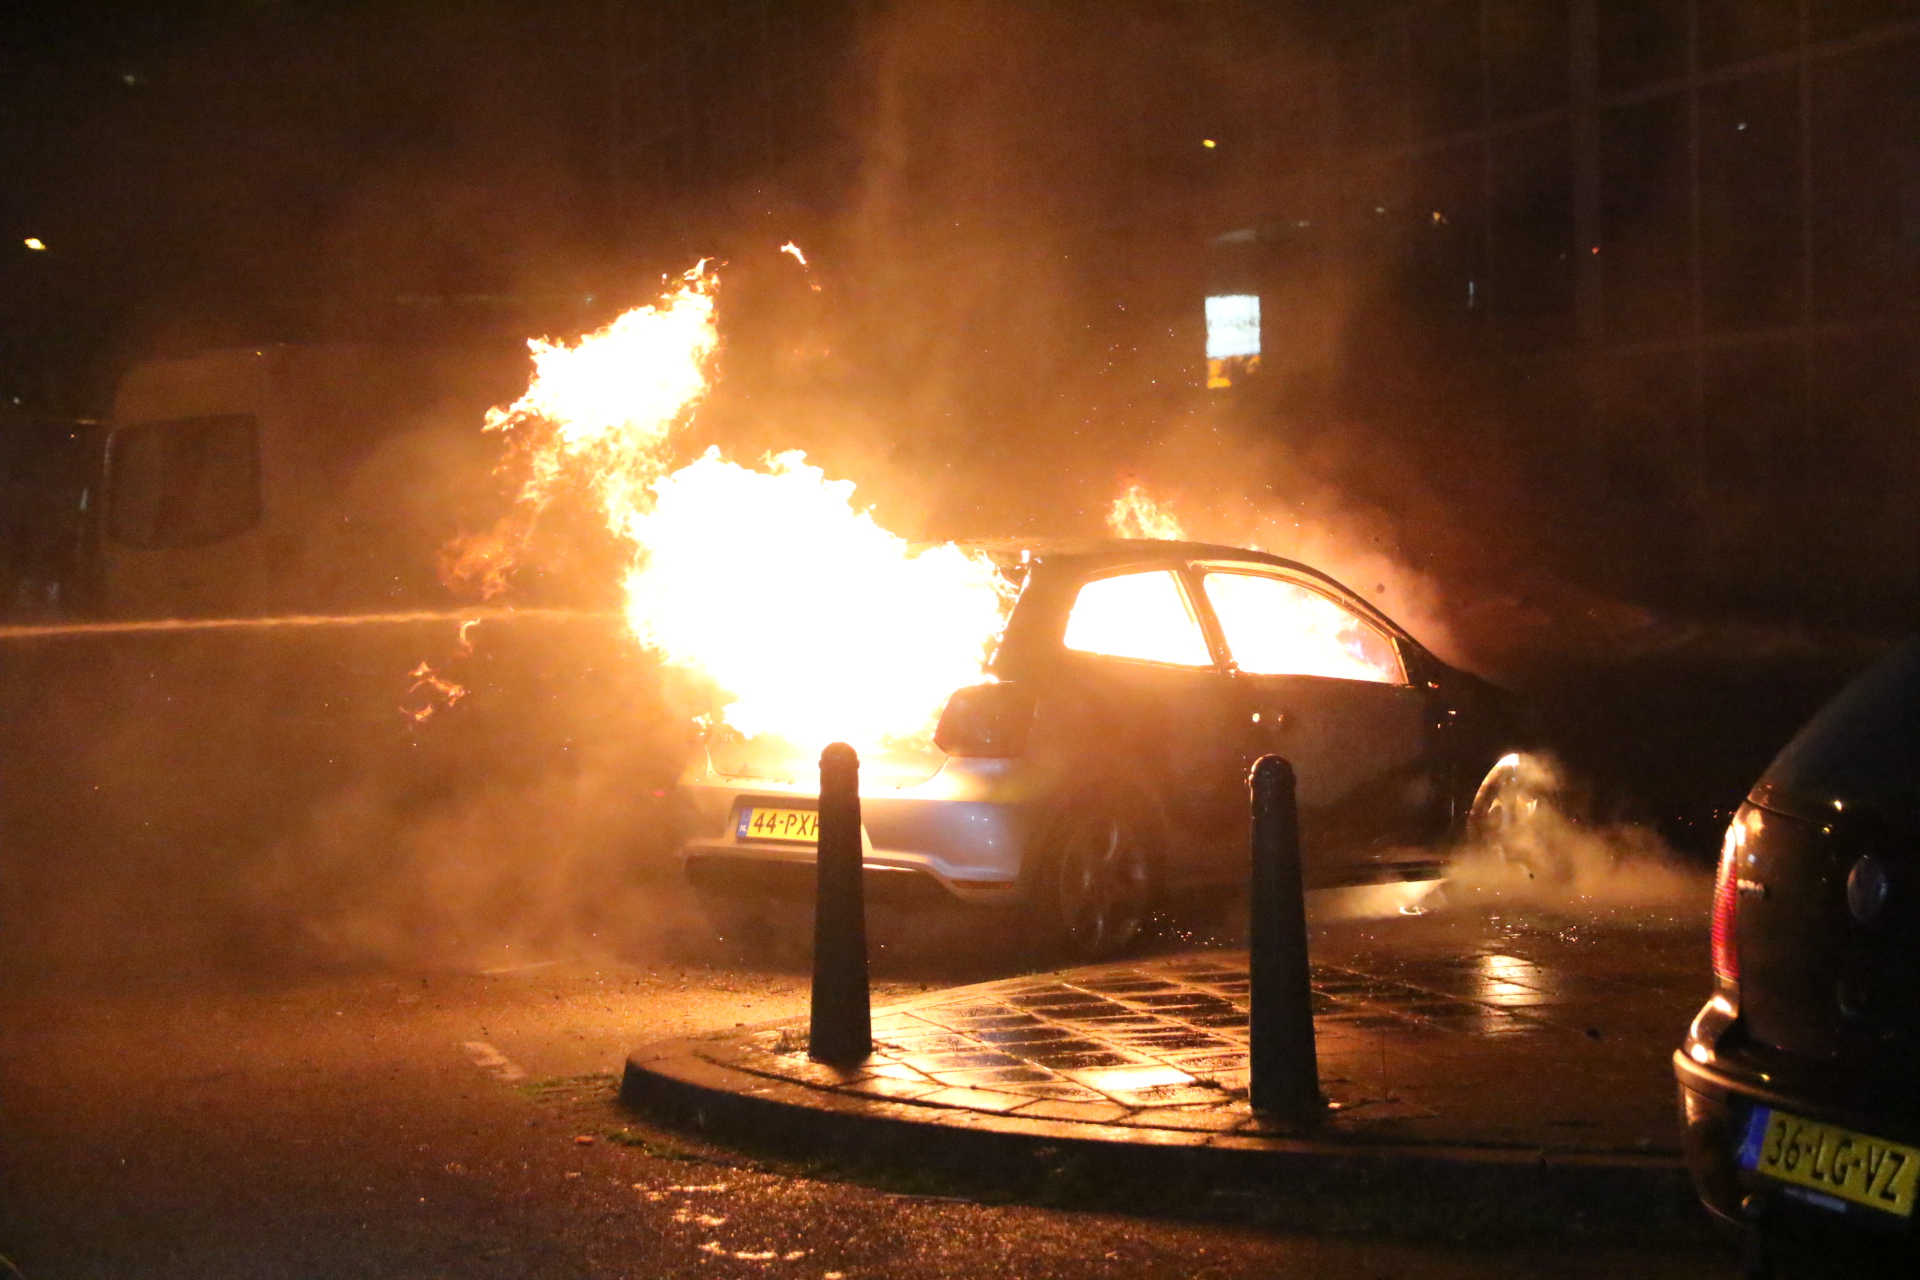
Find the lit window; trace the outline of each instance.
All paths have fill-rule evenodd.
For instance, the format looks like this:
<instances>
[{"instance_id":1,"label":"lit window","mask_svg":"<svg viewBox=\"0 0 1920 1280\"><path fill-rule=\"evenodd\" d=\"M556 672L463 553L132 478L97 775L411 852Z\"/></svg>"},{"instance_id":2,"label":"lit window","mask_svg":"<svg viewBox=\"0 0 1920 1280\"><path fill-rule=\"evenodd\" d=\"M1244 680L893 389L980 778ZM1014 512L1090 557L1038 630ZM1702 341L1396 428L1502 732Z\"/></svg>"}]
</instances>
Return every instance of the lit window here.
<instances>
[{"instance_id":1,"label":"lit window","mask_svg":"<svg viewBox=\"0 0 1920 1280\"><path fill-rule=\"evenodd\" d=\"M1210 359L1225 359L1260 355L1260 301L1257 295L1235 294L1208 297L1205 301L1207 329L1206 355Z\"/></svg>"},{"instance_id":2,"label":"lit window","mask_svg":"<svg viewBox=\"0 0 1920 1280\"><path fill-rule=\"evenodd\" d=\"M1304 675L1396 684L1404 680L1392 640L1332 600L1295 583L1259 575L1231 573L1208 573L1205 587L1236 667L1250 675Z\"/></svg>"},{"instance_id":3,"label":"lit window","mask_svg":"<svg viewBox=\"0 0 1920 1280\"><path fill-rule=\"evenodd\" d=\"M1206 355L1208 362L1208 386L1214 388L1230 386L1235 372L1250 371L1257 367L1261 351L1260 302L1258 295L1247 294L1212 295L1205 299L1206 331Z\"/></svg>"},{"instance_id":4,"label":"lit window","mask_svg":"<svg viewBox=\"0 0 1920 1280\"><path fill-rule=\"evenodd\" d=\"M1071 650L1193 667L1210 665L1211 658L1199 623L1174 574L1170 570L1119 575L1090 581L1080 588L1068 620L1064 643Z\"/></svg>"}]
</instances>

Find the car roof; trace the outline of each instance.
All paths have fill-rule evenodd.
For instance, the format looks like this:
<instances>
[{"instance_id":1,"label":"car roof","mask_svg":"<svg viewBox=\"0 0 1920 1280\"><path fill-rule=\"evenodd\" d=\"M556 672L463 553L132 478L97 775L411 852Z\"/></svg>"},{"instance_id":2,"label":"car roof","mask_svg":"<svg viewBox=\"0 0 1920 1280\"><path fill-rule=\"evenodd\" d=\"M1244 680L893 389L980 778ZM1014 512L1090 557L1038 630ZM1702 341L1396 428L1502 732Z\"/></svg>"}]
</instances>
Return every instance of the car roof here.
<instances>
[{"instance_id":1,"label":"car roof","mask_svg":"<svg viewBox=\"0 0 1920 1280\"><path fill-rule=\"evenodd\" d=\"M1217 544L1173 540L1108 537L1056 537L1050 538L965 540L958 545L982 552L1000 560L1018 561L1028 559L1114 561L1141 559L1242 559L1314 571L1306 566L1260 551Z\"/></svg>"},{"instance_id":2,"label":"car roof","mask_svg":"<svg viewBox=\"0 0 1920 1280\"><path fill-rule=\"evenodd\" d=\"M1102 568L1146 561L1234 560L1265 565L1291 571L1333 588L1343 599L1395 634L1409 636L1405 630L1357 592L1312 566L1258 550L1211 543L1170 540L1106 537L987 539L961 541L960 546L983 553L1005 566L1031 561L1067 567L1069 572L1093 572Z\"/></svg>"}]
</instances>

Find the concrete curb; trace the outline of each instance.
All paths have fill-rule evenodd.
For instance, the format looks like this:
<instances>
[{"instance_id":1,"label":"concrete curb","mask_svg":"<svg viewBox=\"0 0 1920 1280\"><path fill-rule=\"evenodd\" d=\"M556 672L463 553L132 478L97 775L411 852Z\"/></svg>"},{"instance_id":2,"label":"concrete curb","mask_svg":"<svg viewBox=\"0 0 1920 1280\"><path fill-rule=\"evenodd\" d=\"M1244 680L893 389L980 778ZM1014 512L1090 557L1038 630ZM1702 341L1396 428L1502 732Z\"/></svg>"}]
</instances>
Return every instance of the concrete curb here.
<instances>
[{"instance_id":1,"label":"concrete curb","mask_svg":"<svg viewBox=\"0 0 1920 1280\"><path fill-rule=\"evenodd\" d=\"M1269 1197L1298 1211L1278 1217L1297 1226L1328 1222L1356 1229L1468 1229L1695 1235L1702 1226L1683 1164L1677 1157L1487 1145L1427 1145L1174 1130L1001 1115L933 1105L853 1096L716 1062L728 1043L763 1028L660 1042L637 1050L627 1062L619 1096L625 1105L647 1116L714 1136L836 1162L878 1162L988 1178L1017 1189L1073 1169L1114 1187L1127 1184L1206 1197Z\"/></svg>"}]
</instances>

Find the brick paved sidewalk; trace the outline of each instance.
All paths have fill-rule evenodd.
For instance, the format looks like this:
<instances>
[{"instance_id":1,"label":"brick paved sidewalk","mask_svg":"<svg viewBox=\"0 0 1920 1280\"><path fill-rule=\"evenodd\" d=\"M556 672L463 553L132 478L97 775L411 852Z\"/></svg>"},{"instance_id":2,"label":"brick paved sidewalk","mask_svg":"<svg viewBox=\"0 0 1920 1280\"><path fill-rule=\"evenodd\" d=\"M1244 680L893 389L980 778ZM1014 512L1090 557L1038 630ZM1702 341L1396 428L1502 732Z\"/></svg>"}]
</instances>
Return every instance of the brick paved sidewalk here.
<instances>
[{"instance_id":1,"label":"brick paved sidewalk","mask_svg":"<svg viewBox=\"0 0 1920 1280\"><path fill-rule=\"evenodd\" d=\"M1321 1077L1333 1110L1311 1136L1322 1143L1466 1148L1670 1164L1678 1152L1668 1057L1704 987L1696 923L1570 926L1564 921L1505 922L1492 920L1392 921L1317 935L1313 976ZM1209 950L954 988L875 1010L875 1055L854 1069L837 1071L806 1058L803 1022L684 1042L675 1050L740 1078L818 1093L838 1112L869 1102L894 1118L977 1127L995 1117L1025 1131L1155 1143L1255 1146L1282 1133L1246 1107L1247 977L1244 952Z\"/></svg>"}]
</instances>

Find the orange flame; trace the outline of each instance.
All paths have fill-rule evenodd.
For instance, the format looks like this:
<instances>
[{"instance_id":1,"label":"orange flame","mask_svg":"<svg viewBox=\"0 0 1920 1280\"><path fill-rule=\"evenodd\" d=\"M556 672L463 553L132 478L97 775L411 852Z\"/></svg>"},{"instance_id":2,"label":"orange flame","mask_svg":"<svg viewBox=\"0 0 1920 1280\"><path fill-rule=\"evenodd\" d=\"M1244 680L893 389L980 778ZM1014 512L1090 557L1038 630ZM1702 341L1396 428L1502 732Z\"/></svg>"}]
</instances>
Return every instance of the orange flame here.
<instances>
[{"instance_id":1,"label":"orange flame","mask_svg":"<svg viewBox=\"0 0 1920 1280\"><path fill-rule=\"evenodd\" d=\"M514 433L507 463L524 473L514 513L491 533L458 544L448 572L492 592L503 588L534 520L563 491L588 494L612 533L631 550L624 588L629 628L674 670L704 678L724 692L719 718L743 735L772 734L806 751L838 738L862 747L925 739L950 692L978 680L1009 605L1008 588L989 560L951 545L916 551L853 505L853 483L830 480L796 451L768 457L758 470L723 459L715 448L679 470L669 470L672 443L705 393L717 344L713 312L714 276L701 265L658 307L641 307L573 344L536 341L534 380L518 402L488 414L487 429Z\"/></svg>"},{"instance_id":2,"label":"orange flame","mask_svg":"<svg viewBox=\"0 0 1920 1280\"><path fill-rule=\"evenodd\" d=\"M572 344L545 339L529 340L535 373L525 394L509 406L488 410L484 429L510 434L511 446L500 470L524 470L514 511L488 533L463 538L451 548L442 575L450 581L478 580L483 599L505 590L509 573L524 552L539 516L570 483L586 478L617 535L620 516L645 504L648 486L664 472L670 433L687 419L706 393L710 365L719 345L712 296L717 279L703 261L683 275L681 285L658 306L641 306Z\"/></svg>"},{"instance_id":3,"label":"orange flame","mask_svg":"<svg viewBox=\"0 0 1920 1280\"><path fill-rule=\"evenodd\" d=\"M793 257L810 276L810 265L804 253L796 243L789 241L781 246L780 251ZM821 284L809 278L809 287L815 292L821 292Z\"/></svg>"},{"instance_id":4,"label":"orange flame","mask_svg":"<svg viewBox=\"0 0 1920 1280\"><path fill-rule=\"evenodd\" d=\"M1108 527L1116 537L1141 539L1185 540L1184 529L1169 507L1150 496L1142 484L1131 481L1125 492L1113 501L1107 515Z\"/></svg>"},{"instance_id":5,"label":"orange flame","mask_svg":"<svg viewBox=\"0 0 1920 1280\"><path fill-rule=\"evenodd\" d=\"M435 698L449 709L467 694L466 687L442 678L427 662L423 661L408 675L413 681L408 690L409 695L427 689L426 702L418 710L401 706L400 711L417 723L423 722L435 713Z\"/></svg>"}]
</instances>

